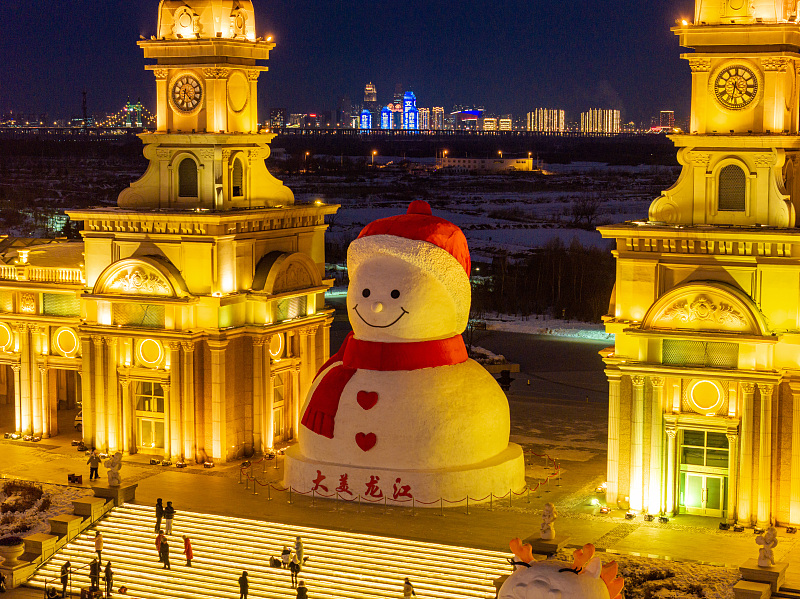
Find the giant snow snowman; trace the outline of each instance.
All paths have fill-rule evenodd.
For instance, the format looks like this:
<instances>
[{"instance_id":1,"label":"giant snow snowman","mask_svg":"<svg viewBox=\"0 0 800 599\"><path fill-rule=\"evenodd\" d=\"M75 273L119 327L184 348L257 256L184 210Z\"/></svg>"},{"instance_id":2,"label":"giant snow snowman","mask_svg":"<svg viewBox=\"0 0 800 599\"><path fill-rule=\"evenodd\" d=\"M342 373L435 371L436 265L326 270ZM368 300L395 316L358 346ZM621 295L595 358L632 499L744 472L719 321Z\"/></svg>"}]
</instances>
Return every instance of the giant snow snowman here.
<instances>
[{"instance_id":1,"label":"giant snow snowman","mask_svg":"<svg viewBox=\"0 0 800 599\"><path fill-rule=\"evenodd\" d=\"M427 202L414 201L406 214L381 219L367 225L348 249L349 288L346 307L353 330L340 349L317 373L303 407L298 444L287 450L284 483L301 492L330 497L422 505L443 500L488 501L490 492L497 496L521 492L525 485L523 451L509 440L510 420L507 399L492 376L468 356L461 334L467 325L471 297L469 249L463 231L448 221L433 215Z\"/></svg>"}]
</instances>

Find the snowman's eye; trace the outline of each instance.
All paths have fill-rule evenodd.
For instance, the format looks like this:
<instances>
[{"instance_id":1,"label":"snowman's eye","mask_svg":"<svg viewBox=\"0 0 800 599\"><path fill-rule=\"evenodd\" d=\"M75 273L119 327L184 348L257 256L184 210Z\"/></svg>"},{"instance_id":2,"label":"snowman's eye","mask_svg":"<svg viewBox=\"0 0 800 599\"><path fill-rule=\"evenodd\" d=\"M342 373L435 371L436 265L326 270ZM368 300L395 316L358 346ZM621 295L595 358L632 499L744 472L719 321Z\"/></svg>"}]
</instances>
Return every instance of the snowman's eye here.
<instances>
[{"instance_id":1,"label":"snowman's eye","mask_svg":"<svg viewBox=\"0 0 800 599\"><path fill-rule=\"evenodd\" d=\"M362 291L362 296L365 298L369 297L371 292L370 293L370 289L366 288Z\"/></svg>"},{"instance_id":2,"label":"snowman's eye","mask_svg":"<svg viewBox=\"0 0 800 599\"><path fill-rule=\"evenodd\" d=\"M400 294L399 290L393 290L390 295L391 295L392 298L395 299L399 298Z\"/></svg>"}]
</instances>

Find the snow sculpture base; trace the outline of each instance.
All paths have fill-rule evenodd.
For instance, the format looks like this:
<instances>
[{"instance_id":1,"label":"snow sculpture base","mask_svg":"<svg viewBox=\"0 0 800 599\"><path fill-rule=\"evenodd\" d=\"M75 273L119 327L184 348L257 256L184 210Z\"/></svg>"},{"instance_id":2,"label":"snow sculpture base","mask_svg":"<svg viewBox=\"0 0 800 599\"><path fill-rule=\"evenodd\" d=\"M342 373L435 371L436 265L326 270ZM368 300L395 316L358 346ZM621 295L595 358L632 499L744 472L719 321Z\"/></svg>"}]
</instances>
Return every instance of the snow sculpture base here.
<instances>
[{"instance_id":1,"label":"snow sculpture base","mask_svg":"<svg viewBox=\"0 0 800 599\"><path fill-rule=\"evenodd\" d=\"M490 493L497 497L507 495L510 489L515 493L521 493L526 484L524 476L524 459L521 447L510 442L506 450L488 460L464 467L432 470L405 470L355 466L316 461L302 455L299 444L286 449L284 486L291 486L294 491L310 494L314 488L314 496L335 499L338 491L339 497L345 500L358 500L359 494L365 502L383 503L385 496L387 504L406 505L411 506L413 497L416 507L439 507L439 499L444 498L446 503L463 501L468 495L471 503L488 502Z\"/></svg>"}]
</instances>

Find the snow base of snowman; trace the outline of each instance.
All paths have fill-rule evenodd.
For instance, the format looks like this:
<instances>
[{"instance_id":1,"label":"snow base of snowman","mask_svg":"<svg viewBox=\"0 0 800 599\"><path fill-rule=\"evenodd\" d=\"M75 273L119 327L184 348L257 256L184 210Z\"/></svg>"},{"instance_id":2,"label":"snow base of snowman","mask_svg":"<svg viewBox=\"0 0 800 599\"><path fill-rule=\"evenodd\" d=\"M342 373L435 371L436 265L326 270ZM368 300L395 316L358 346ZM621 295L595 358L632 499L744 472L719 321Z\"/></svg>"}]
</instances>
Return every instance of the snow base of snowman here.
<instances>
[{"instance_id":1,"label":"snow base of snowman","mask_svg":"<svg viewBox=\"0 0 800 599\"><path fill-rule=\"evenodd\" d=\"M313 460L303 455L299 444L286 449L284 486L291 486L292 491L319 497L351 501L356 500L394 505L438 508L442 498L445 505L465 502L468 495L470 503L488 503L492 497L508 497L509 491L520 495L526 488L523 451L519 445L510 442L506 449L496 456L476 464L451 468L426 470L389 469L338 464Z\"/></svg>"}]
</instances>

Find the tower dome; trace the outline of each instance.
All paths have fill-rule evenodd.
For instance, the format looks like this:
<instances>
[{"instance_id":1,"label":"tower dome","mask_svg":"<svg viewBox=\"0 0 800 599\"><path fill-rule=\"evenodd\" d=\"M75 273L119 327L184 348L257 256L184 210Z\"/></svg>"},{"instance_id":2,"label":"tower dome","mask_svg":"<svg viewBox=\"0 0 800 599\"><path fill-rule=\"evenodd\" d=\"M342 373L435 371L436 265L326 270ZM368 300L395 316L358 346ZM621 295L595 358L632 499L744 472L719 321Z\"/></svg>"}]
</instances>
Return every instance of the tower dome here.
<instances>
[{"instance_id":1,"label":"tower dome","mask_svg":"<svg viewBox=\"0 0 800 599\"><path fill-rule=\"evenodd\" d=\"M251 0L161 0L159 7L158 39L208 39L213 38L251 40L256 39L254 9Z\"/></svg>"},{"instance_id":2,"label":"tower dome","mask_svg":"<svg viewBox=\"0 0 800 599\"><path fill-rule=\"evenodd\" d=\"M797 3L788 3L783 0L696 0L695 23L718 24L735 24L756 22L771 23L781 22L796 19L797 15L796 7Z\"/></svg>"}]
</instances>

